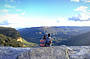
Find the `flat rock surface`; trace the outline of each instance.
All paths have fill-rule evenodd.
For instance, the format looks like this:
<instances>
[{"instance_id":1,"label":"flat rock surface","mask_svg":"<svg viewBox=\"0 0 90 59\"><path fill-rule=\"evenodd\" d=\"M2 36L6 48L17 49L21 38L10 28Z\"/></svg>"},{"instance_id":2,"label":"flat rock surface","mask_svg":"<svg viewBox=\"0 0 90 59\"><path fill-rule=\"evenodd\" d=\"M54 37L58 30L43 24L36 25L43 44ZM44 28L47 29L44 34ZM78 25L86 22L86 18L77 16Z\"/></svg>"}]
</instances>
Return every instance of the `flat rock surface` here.
<instances>
[{"instance_id":1,"label":"flat rock surface","mask_svg":"<svg viewBox=\"0 0 90 59\"><path fill-rule=\"evenodd\" d=\"M7 47L0 47L0 59L16 59L18 55L31 49L29 48L19 48Z\"/></svg>"},{"instance_id":2,"label":"flat rock surface","mask_svg":"<svg viewBox=\"0 0 90 59\"><path fill-rule=\"evenodd\" d=\"M73 46L68 48L69 52L68 55L69 53L69 58L72 59L90 59L90 46ZM70 49L69 50L69 48L70 48Z\"/></svg>"},{"instance_id":3,"label":"flat rock surface","mask_svg":"<svg viewBox=\"0 0 90 59\"><path fill-rule=\"evenodd\" d=\"M44 47L30 48L20 48L6 47L0 47L0 59L90 59L90 46L56 46L54 47Z\"/></svg>"},{"instance_id":4,"label":"flat rock surface","mask_svg":"<svg viewBox=\"0 0 90 59\"><path fill-rule=\"evenodd\" d=\"M65 50L65 48L63 47L43 47L39 48L33 48L32 50L22 54L17 58L19 59L67 59L65 53L66 55Z\"/></svg>"}]
</instances>

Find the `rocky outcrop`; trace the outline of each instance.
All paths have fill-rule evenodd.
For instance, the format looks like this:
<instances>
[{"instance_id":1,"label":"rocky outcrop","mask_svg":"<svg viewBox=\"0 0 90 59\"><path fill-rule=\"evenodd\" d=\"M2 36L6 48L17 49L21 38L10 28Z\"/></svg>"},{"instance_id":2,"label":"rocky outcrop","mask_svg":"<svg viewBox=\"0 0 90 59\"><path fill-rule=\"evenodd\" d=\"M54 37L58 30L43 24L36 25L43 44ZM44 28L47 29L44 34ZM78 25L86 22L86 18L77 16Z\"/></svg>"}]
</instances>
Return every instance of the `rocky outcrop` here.
<instances>
[{"instance_id":1,"label":"rocky outcrop","mask_svg":"<svg viewBox=\"0 0 90 59\"><path fill-rule=\"evenodd\" d=\"M71 48L69 49L68 50L69 58L72 59L90 59L90 46L73 46L68 48ZM70 49L71 49L71 50L70 51Z\"/></svg>"},{"instance_id":2,"label":"rocky outcrop","mask_svg":"<svg viewBox=\"0 0 90 59\"><path fill-rule=\"evenodd\" d=\"M16 58L19 59L90 59L90 46L73 46L69 47L65 46L58 46L56 47L46 47L42 48L44 47L40 48L34 48L30 51L23 53Z\"/></svg>"},{"instance_id":3,"label":"rocky outcrop","mask_svg":"<svg viewBox=\"0 0 90 59\"><path fill-rule=\"evenodd\" d=\"M16 59L18 55L31 49L29 48L19 48L7 47L0 47L0 59Z\"/></svg>"},{"instance_id":4,"label":"rocky outcrop","mask_svg":"<svg viewBox=\"0 0 90 59\"><path fill-rule=\"evenodd\" d=\"M58 46L54 47L43 47L29 48L20 48L6 47L0 47L0 59L90 59L90 46L69 46L71 47L65 46Z\"/></svg>"},{"instance_id":5,"label":"rocky outcrop","mask_svg":"<svg viewBox=\"0 0 90 59\"><path fill-rule=\"evenodd\" d=\"M39 48L34 48L30 51L24 53L18 56L18 59L68 59L66 57L65 48L63 47L43 47Z\"/></svg>"}]
</instances>

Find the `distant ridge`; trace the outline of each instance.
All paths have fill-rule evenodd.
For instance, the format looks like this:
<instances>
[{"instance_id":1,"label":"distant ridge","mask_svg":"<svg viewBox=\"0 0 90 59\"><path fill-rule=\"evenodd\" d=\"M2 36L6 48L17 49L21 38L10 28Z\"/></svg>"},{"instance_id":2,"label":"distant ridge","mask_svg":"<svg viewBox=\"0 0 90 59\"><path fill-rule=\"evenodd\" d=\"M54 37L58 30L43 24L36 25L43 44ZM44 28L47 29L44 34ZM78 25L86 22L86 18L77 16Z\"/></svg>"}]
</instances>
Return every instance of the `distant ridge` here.
<instances>
[{"instance_id":1,"label":"distant ridge","mask_svg":"<svg viewBox=\"0 0 90 59\"><path fill-rule=\"evenodd\" d=\"M90 44L90 32L86 32L88 33L84 33L80 35L74 36L68 40L61 41L60 44L60 45L64 44L62 45L75 46L89 46Z\"/></svg>"},{"instance_id":2,"label":"distant ridge","mask_svg":"<svg viewBox=\"0 0 90 59\"><path fill-rule=\"evenodd\" d=\"M33 42L39 44L41 43L39 42L43 35L49 33L50 33L53 38L54 38L56 43L54 44L56 45L60 45L60 42L63 40L67 40L74 36L81 35L82 34L90 31L90 27L86 26L88 27L84 27L72 26L55 26L57 27L53 26L55 27L37 27L27 28L23 28L18 30L23 38L28 41L31 42Z\"/></svg>"}]
</instances>

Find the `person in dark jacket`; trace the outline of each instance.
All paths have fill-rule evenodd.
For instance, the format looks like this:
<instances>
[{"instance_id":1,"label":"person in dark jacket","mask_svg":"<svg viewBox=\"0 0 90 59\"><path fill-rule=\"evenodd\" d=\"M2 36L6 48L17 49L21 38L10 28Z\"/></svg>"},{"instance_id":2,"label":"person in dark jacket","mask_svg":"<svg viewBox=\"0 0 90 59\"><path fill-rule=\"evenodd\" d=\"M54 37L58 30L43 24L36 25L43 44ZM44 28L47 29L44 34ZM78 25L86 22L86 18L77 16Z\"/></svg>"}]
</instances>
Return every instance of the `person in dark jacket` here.
<instances>
[{"instance_id":1,"label":"person in dark jacket","mask_svg":"<svg viewBox=\"0 0 90 59\"><path fill-rule=\"evenodd\" d=\"M48 36L46 40L46 46L48 47L52 46L52 42L53 38L52 39L49 33Z\"/></svg>"}]
</instances>

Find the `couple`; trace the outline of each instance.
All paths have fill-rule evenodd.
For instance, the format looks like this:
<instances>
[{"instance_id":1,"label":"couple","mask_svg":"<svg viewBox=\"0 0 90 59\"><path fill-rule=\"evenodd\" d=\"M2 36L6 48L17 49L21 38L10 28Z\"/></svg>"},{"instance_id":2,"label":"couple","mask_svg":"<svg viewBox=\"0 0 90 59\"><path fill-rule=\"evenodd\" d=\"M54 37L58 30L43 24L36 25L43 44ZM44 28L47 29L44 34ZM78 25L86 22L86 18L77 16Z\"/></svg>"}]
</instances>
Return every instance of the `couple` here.
<instances>
[{"instance_id":1,"label":"couple","mask_svg":"<svg viewBox=\"0 0 90 59\"><path fill-rule=\"evenodd\" d=\"M53 40L50 35L49 33L47 38L46 34L45 36L44 34L43 39L40 40L40 44L41 42L40 46L43 47L50 47L52 44L52 40Z\"/></svg>"}]
</instances>

